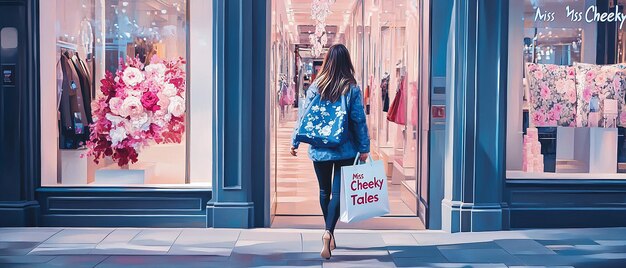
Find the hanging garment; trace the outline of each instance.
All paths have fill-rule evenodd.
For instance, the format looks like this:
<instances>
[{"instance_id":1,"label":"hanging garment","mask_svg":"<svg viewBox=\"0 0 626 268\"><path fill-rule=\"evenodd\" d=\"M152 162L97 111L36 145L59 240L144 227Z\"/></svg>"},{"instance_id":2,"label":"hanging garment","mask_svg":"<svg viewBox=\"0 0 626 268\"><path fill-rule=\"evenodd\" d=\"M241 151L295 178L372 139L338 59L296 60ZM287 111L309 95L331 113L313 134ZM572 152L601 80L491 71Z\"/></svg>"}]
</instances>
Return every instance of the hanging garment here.
<instances>
[{"instance_id":1,"label":"hanging garment","mask_svg":"<svg viewBox=\"0 0 626 268\"><path fill-rule=\"evenodd\" d=\"M406 102L405 83L405 78L403 75L400 79L397 92L388 113L387 118L390 121L400 125L406 125Z\"/></svg>"},{"instance_id":2,"label":"hanging garment","mask_svg":"<svg viewBox=\"0 0 626 268\"><path fill-rule=\"evenodd\" d=\"M290 87L288 87L286 83L280 83L282 84L280 92L279 104L282 106L287 106L293 104L295 96L293 96L290 92Z\"/></svg>"},{"instance_id":3,"label":"hanging garment","mask_svg":"<svg viewBox=\"0 0 626 268\"><path fill-rule=\"evenodd\" d=\"M389 108L389 90L388 92L389 86L389 79L390 79L389 75L386 75L381 81L381 92L383 107L383 112L388 112Z\"/></svg>"},{"instance_id":4,"label":"hanging garment","mask_svg":"<svg viewBox=\"0 0 626 268\"><path fill-rule=\"evenodd\" d=\"M87 133L89 124L87 120L82 92L80 79L71 59L69 53L63 53L60 58L60 63L63 76L61 100L59 105L60 117L60 149L75 149L81 147L89 137Z\"/></svg>"},{"instance_id":5,"label":"hanging garment","mask_svg":"<svg viewBox=\"0 0 626 268\"><path fill-rule=\"evenodd\" d=\"M91 86L92 88L91 78L90 74L84 62L79 58L78 53L69 53L68 57L69 56L73 64L74 69L75 69L79 79L82 96L84 111L85 109L85 118L89 124L93 123L92 116L91 107L92 93Z\"/></svg>"}]
</instances>

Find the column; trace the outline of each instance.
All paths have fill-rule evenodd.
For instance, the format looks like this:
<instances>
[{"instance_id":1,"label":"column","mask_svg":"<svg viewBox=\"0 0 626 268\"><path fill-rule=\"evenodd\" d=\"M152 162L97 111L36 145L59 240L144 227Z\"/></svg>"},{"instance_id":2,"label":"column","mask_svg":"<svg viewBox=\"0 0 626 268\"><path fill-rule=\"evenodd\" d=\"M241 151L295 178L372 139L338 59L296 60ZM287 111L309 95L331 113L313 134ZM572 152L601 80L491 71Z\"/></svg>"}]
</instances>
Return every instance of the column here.
<instances>
[{"instance_id":1,"label":"column","mask_svg":"<svg viewBox=\"0 0 626 268\"><path fill-rule=\"evenodd\" d=\"M38 1L32 0L10 1L0 0L0 28L11 27L17 29L17 46L9 45L0 50L0 62L5 66L12 66L13 82L0 82L0 227L11 226L38 226L39 204L35 199L35 189L39 184L38 179L40 175L40 153L39 148L40 140L38 68L38 20L37 15ZM0 37L14 39L14 35Z\"/></svg>"},{"instance_id":2,"label":"column","mask_svg":"<svg viewBox=\"0 0 626 268\"><path fill-rule=\"evenodd\" d=\"M505 229L508 223L507 208L503 203L502 194L505 180L506 108L508 37L508 1L472 0L456 0L454 4L450 34L448 44L447 85L450 94L447 99L447 106L450 112L446 122L446 141L444 183L444 199L442 203L442 229L452 232L484 231Z\"/></svg>"},{"instance_id":3,"label":"column","mask_svg":"<svg viewBox=\"0 0 626 268\"><path fill-rule=\"evenodd\" d=\"M267 74L265 63L267 58L268 18L267 0L215 0L213 5L214 79L214 95L213 102L214 112L213 159L214 163L212 200L207 203L207 227L249 228L265 225L265 207L268 191L264 182L268 179L266 162L268 136L265 125L266 117L265 108L268 100L266 96Z\"/></svg>"}]
</instances>

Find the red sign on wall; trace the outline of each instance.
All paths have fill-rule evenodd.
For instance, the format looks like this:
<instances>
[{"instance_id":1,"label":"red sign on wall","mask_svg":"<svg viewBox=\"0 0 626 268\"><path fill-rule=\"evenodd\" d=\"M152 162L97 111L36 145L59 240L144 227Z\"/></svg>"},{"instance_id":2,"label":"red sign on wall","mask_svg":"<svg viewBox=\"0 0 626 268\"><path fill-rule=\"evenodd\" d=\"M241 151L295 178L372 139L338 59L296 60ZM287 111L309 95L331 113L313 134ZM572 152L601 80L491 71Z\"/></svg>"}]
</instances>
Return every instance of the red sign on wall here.
<instances>
[{"instance_id":1,"label":"red sign on wall","mask_svg":"<svg viewBox=\"0 0 626 268\"><path fill-rule=\"evenodd\" d=\"M446 115L445 106L443 105L433 105L431 108L431 114L433 119L445 119Z\"/></svg>"}]
</instances>

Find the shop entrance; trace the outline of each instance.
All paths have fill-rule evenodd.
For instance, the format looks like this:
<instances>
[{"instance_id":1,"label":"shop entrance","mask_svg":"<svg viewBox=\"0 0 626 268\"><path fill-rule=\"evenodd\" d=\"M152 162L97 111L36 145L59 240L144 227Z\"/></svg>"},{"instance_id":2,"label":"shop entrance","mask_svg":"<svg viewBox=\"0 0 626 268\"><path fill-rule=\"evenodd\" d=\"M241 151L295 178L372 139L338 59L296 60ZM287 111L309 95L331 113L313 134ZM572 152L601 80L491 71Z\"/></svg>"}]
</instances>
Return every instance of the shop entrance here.
<instances>
[{"instance_id":1,"label":"shop entrance","mask_svg":"<svg viewBox=\"0 0 626 268\"><path fill-rule=\"evenodd\" d=\"M298 158L290 156L291 136L303 103L306 90L313 81L320 67L327 48L336 43L343 43L350 51L355 68L357 81L363 92L371 140L371 150L373 158L385 160L391 211L389 215L354 224L345 225L339 222L339 228L390 229L424 229L428 213L428 133L430 102L427 59L421 55L428 55L421 30L424 11L422 1L408 0L330 0L326 1L293 0L272 2L270 58L270 85L268 89L270 98L270 182L271 226L277 228L323 228L323 220L319 202L319 189L313 166L307 155L307 144L300 145ZM317 15L311 10L322 10Z\"/></svg>"}]
</instances>

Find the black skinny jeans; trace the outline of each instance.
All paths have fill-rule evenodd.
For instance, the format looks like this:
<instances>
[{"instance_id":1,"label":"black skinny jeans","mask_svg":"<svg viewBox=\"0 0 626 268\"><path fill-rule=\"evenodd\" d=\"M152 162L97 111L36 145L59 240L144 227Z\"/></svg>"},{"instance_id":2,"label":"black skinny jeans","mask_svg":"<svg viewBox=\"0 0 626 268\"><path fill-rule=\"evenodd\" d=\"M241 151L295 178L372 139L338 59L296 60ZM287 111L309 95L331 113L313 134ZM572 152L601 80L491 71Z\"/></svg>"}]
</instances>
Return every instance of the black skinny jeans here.
<instances>
[{"instance_id":1,"label":"black skinny jeans","mask_svg":"<svg viewBox=\"0 0 626 268\"><path fill-rule=\"evenodd\" d=\"M340 204L341 170L341 166L349 166L354 163L354 159L347 159L345 160L325 161L313 162L314 167L318 180L320 192L320 204L323 214L325 222L325 228L333 234L340 215Z\"/></svg>"}]
</instances>

